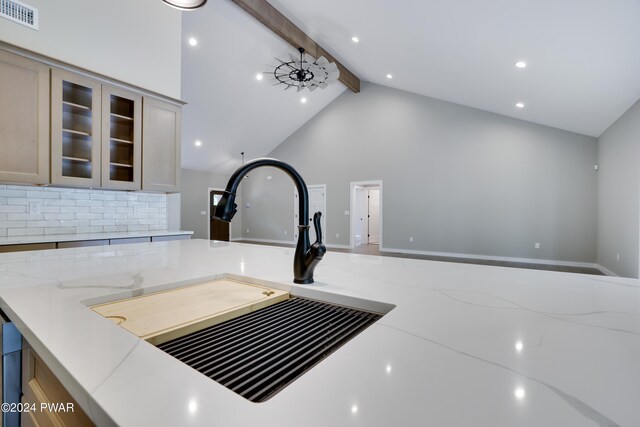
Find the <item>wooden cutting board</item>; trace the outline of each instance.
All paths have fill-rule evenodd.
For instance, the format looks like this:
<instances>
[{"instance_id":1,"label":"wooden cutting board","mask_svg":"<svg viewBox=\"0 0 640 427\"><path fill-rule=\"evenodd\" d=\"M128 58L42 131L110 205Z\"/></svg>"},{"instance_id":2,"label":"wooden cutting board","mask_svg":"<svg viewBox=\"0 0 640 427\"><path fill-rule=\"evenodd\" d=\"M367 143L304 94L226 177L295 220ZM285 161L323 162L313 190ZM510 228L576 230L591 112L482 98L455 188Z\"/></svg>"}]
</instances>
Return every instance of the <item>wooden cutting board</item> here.
<instances>
[{"instance_id":1,"label":"wooden cutting board","mask_svg":"<svg viewBox=\"0 0 640 427\"><path fill-rule=\"evenodd\" d=\"M264 287L228 279L221 279L194 285L92 306L91 309L152 344L156 345L257 310L288 299L289 293L281 290Z\"/></svg>"}]
</instances>

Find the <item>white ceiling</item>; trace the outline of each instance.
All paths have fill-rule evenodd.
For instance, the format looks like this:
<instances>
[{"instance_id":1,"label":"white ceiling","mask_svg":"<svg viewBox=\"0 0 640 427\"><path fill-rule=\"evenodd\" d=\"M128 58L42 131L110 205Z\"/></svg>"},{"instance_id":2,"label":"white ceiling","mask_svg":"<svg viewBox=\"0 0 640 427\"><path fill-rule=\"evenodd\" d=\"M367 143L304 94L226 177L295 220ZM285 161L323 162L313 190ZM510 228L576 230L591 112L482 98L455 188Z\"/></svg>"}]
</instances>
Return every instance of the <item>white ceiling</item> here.
<instances>
[{"instance_id":1,"label":"white ceiling","mask_svg":"<svg viewBox=\"0 0 640 427\"><path fill-rule=\"evenodd\" d=\"M640 97L640 1L636 0L395 0L270 0L270 2L362 79L392 87L587 135L598 136ZM230 172L239 161L239 152L245 150L249 158L265 155L345 89L340 83L312 94L305 92L309 102L304 106L299 103L300 94L269 86L267 81L257 82L254 75L276 56L283 57L292 48L228 0L210 0L202 10L183 14L183 33L185 40L194 34L201 42L196 48L183 47L182 96L189 104L184 111L183 167ZM526 69L518 70L514 65L520 59L529 63ZM204 145L199 150L192 146L195 138L202 138ZM525 109L514 108L517 102L525 103ZM350 40L355 35L361 40L357 45ZM389 73L394 74L391 81L384 76Z\"/></svg>"},{"instance_id":2,"label":"white ceiling","mask_svg":"<svg viewBox=\"0 0 640 427\"><path fill-rule=\"evenodd\" d=\"M288 58L288 53L296 51L257 21L228 0L210 0L203 9L183 13L182 93L181 98L188 103L183 109L183 120L182 167L219 173L230 173L240 165L240 152L245 151L247 159L265 156L297 129L345 90L345 86L338 82L323 90L295 92L295 88L283 91L283 85L275 88L267 75L262 81L256 81L256 75L269 70L268 64L277 64L273 57ZM192 48L187 41L194 36L199 43ZM306 104L301 104L300 99L304 96L308 100ZM197 139L203 142L199 148L194 145Z\"/></svg>"}]
</instances>

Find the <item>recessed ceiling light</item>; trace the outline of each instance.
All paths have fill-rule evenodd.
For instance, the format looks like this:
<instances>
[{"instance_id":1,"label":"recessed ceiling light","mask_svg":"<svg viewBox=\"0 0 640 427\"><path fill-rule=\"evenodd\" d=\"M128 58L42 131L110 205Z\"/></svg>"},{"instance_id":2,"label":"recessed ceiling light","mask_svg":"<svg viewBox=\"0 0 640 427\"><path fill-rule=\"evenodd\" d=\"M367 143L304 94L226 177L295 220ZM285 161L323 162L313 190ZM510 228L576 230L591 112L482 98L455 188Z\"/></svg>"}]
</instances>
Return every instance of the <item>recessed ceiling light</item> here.
<instances>
[{"instance_id":1,"label":"recessed ceiling light","mask_svg":"<svg viewBox=\"0 0 640 427\"><path fill-rule=\"evenodd\" d=\"M256 80L261 81L263 78L263 74L259 73L257 74L256 75Z\"/></svg>"},{"instance_id":2,"label":"recessed ceiling light","mask_svg":"<svg viewBox=\"0 0 640 427\"><path fill-rule=\"evenodd\" d=\"M520 102L519 102L515 104L516 107L520 109L524 108L525 107L524 103Z\"/></svg>"},{"instance_id":3,"label":"recessed ceiling light","mask_svg":"<svg viewBox=\"0 0 640 427\"><path fill-rule=\"evenodd\" d=\"M386 77L388 79L392 79L393 77L393 75L391 74L387 74Z\"/></svg>"},{"instance_id":4,"label":"recessed ceiling light","mask_svg":"<svg viewBox=\"0 0 640 427\"><path fill-rule=\"evenodd\" d=\"M525 398L526 394L526 393L524 389L525 388L519 387L515 389L514 394L517 399L522 400Z\"/></svg>"},{"instance_id":5,"label":"recessed ceiling light","mask_svg":"<svg viewBox=\"0 0 640 427\"><path fill-rule=\"evenodd\" d=\"M519 61L515 63L515 66L518 68L523 69L527 67L527 63L524 61Z\"/></svg>"},{"instance_id":6,"label":"recessed ceiling light","mask_svg":"<svg viewBox=\"0 0 640 427\"><path fill-rule=\"evenodd\" d=\"M357 36L353 36L351 40L355 43L359 43L359 38Z\"/></svg>"},{"instance_id":7,"label":"recessed ceiling light","mask_svg":"<svg viewBox=\"0 0 640 427\"><path fill-rule=\"evenodd\" d=\"M197 39L192 37L188 40L189 45L194 46L196 46L198 43Z\"/></svg>"},{"instance_id":8,"label":"recessed ceiling light","mask_svg":"<svg viewBox=\"0 0 640 427\"><path fill-rule=\"evenodd\" d=\"M194 144L196 145L194 146L198 146L198 147L202 145L202 142L200 140L196 140Z\"/></svg>"},{"instance_id":9,"label":"recessed ceiling light","mask_svg":"<svg viewBox=\"0 0 640 427\"><path fill-rule=\"evenodd\" d=\"M304 104L307 102L307 98L304 97L300 99L300 101L303 105Z\"/></svg>"}]
</instances>

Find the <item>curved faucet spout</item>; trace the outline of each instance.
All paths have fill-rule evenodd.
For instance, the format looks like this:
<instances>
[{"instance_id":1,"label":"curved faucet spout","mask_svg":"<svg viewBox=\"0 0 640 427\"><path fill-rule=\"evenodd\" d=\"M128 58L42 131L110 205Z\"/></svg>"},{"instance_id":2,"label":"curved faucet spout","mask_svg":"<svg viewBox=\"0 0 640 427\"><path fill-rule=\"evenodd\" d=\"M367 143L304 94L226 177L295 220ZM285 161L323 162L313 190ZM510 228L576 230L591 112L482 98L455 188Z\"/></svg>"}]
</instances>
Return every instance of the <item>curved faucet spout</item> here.
<instances>
[{"instance_id":1,"label":"curved faucet spout","mask_svg":"<svg viewBox=\"0 0 640 427\"><path fill-rule=\"evenodd\" d=\"M322 242L322 231L320 225L321 212L314 213L314 226L317 238L312 246L309 241L309 200L307 186L298 172L290 164L271 158L260 158L248 162L236 170L229 180L226 189L215 210L214 217L229 223L237 211L235 200L237 188L247 173L256 168L266 166L274 167L284 171L292 178L299 194L299 227L298 240L294 257L294 282L304 284L313 283L313 274L315 267L322 258L326 252L326 248Z\"/></svg>"}]
</instances>

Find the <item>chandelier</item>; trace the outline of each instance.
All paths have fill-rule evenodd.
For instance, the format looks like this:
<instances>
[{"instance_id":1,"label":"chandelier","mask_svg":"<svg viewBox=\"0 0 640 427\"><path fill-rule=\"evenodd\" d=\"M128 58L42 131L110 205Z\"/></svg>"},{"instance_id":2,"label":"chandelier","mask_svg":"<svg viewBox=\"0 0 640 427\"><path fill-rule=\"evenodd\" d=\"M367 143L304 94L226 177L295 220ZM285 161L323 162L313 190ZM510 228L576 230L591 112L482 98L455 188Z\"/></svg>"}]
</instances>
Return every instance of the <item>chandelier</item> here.
<instances>
[{"instance_id":1,"label":"chandelier","mask_svg":"<svg viewBox=\"0 0 640 427\"><path fill-rule=\"evenodd\" d=\"M304 48L299 48L300 57L290 53L291 61L285 61L275 58L281 64L276 66L273 72L265 72L265 74L273 74L276 80L275 85L286 85L285 90L296 87L298 92L306 88L312 92L318 88L324 89L331 83L335 82L338 78L340 73L335 63L330 63L327 59L322 56L316 60L305 52Z\"/></svg>"}]
</instances>

